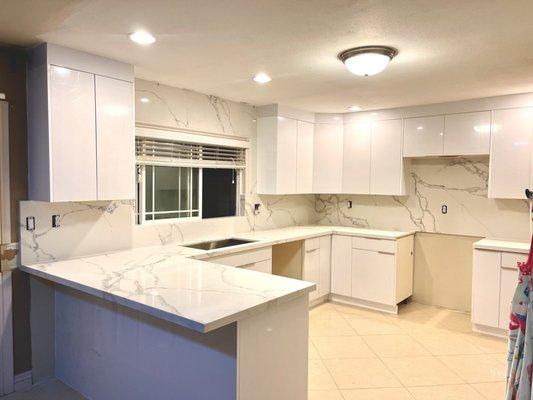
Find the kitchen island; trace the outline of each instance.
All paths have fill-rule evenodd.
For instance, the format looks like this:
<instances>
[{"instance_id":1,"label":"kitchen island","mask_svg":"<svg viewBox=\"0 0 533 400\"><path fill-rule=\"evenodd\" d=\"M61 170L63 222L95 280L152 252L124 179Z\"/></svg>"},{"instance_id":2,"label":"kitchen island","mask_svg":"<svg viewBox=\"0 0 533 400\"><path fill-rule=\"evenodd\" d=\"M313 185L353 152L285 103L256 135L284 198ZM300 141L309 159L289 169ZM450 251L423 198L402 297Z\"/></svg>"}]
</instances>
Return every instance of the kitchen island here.
<instances>
[{"instance_id":1,"label":"kitchen island","mask_svg":"<svg viewBox=\"0 0 533 400\"><path fill-rule=\"evenodd\" d=\"M55 376L90 399L215 399L294 400L307 399L308 293L316 288L313 283L215 264L189 258L195 251L175 245L147 247L70 260L22 266L21 268L41 284L52 285L54 292L54 362Z\"/></svg>"}]
</instances>

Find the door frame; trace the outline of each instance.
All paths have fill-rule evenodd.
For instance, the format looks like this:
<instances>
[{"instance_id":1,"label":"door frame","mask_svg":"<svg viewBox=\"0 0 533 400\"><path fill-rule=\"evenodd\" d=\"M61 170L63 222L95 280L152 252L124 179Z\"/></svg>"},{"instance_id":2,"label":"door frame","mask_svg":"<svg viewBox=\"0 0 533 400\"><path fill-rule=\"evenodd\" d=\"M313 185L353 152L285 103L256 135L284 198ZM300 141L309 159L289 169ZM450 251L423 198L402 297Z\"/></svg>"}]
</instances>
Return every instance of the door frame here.
<instances>
[{"instance_id":1,"label":"door frame","mask_svg":"<svg viewBox=\"0 0 533 400\"><path fill-rule=\"evenodd\" d=\"M11 271L5 268L3 263L0 258L0 396L10 393L14 391L13 341L12 298L12 282ZM0 103L0 247L11 243L11 231L9 177L9 104L2 100Z\"/></svg>"}]
</instances>

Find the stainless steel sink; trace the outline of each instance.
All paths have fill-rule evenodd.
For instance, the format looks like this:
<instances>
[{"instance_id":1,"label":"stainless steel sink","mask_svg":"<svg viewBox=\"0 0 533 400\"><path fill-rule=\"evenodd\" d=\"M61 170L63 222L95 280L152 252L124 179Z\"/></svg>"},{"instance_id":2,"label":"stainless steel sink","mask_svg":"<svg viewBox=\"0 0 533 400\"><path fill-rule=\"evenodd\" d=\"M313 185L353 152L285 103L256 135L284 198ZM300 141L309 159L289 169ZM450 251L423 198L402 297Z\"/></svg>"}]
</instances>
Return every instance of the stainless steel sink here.
<instances>
[{"instance_id":1,"label":"stainless steel sink","mask_svg":"<svg viewBox=\"0 0 533 400\"><path fill-rule=\"evenodd\" d=\"M183 246L186 247L204 250L211 250L228 247L245 244L255 242L252 240L245 240L233 238L218 240L200 242L187 245Z\"/></svg>"}]
</instances>

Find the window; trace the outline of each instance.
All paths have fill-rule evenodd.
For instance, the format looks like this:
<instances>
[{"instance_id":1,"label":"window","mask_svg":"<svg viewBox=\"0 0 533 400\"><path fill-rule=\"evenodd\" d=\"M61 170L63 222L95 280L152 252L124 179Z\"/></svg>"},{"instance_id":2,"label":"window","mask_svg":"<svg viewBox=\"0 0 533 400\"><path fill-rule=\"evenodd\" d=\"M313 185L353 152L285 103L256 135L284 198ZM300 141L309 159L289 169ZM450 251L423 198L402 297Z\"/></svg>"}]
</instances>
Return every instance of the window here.
<instances>
[{"instance_id":1,"label":"window","mask_svg":"<svg viewBox=\"0 0 533 400\"><path fill-rule=\"evenodd\" d=\"M158 220L193 218L211 218L240 215L244 201L243 179L242 178L245 162L244 149L193 144L143 138L136 138L137 172L137 223L152 222Z\"/></svg>"}]
</instances>

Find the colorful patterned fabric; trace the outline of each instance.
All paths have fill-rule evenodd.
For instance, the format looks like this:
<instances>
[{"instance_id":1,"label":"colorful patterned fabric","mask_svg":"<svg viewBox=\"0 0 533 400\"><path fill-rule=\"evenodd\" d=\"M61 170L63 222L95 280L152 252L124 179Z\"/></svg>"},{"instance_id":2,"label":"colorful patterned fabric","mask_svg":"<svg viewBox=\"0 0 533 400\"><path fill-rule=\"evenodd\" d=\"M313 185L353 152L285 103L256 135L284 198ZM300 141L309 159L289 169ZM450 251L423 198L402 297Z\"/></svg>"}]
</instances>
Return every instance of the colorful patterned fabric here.
<instances>
[{"instance_id":1,"label":"colorful patterned fabric","mask_svg":"<svg viewBox=\"0 0 533 400\"><path fill-rule=\"evenodd\" d=\"M531 294L533 286L531 273L533 264L532 248L530 248L528 260L524 263L518 263L519 272L518 283L511 305L511 310L509 328L509 345L507 379L507 386L505 400L533 400L532 395L533 349L533 305L531 299Z\"/></svg>"}]
</instances>

